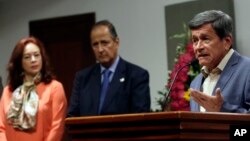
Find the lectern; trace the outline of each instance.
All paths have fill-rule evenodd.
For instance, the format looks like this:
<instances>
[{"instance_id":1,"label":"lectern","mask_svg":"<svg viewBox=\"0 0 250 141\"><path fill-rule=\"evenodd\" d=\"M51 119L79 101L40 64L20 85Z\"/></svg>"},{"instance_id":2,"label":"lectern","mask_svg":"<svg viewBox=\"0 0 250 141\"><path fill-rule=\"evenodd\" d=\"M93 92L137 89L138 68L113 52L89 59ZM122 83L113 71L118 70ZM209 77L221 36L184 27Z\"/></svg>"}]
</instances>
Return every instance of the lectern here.
<instances>
[{"instance_id":1,"label":"lectern","mask_svg":"<svg viewBox=\"0 0 250 141\"><path fill-rule=\"evenodd\" d=\"M139 140L143 141L150 140L165 140L185 141L183 140L202 141L202 140L211 141L209 140L224 141L229 140L229 133L230 125L250 125L250 115L248 114L219 113L209 112L203 113L189 112L163 112L149 113L131 114L117 115L95 116L82 117L68 118L66 120L66 126L68 129L68 133L72 138L73 141L95 141L99 140L104 141L135 141Z\"/></svg>"}]
</instances>

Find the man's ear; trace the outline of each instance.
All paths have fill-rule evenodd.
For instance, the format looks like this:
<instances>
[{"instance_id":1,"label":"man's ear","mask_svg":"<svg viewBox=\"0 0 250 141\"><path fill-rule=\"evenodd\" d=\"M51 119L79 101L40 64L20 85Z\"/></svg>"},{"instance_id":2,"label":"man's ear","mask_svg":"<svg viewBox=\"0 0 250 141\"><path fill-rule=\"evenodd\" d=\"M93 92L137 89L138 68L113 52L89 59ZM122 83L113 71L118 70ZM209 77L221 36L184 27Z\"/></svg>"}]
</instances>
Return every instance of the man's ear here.
<instances>
[{"instance_id":1,"label":"man's ear","mask_svg":"<svg viewBox=\"0 0 250 141\"><path fill-rule=\"evenodd\" d=\"M115 43L116 41L119 45L119 40L118 36L115 40Z\"/></svg>"},{"instance_id":2,"label":"man's ear","mask_svg":"<svg viewBox=\"0 0 250 141\"><path fill-rule=\"evenodd\" d=\"M230 49L233 43L233 40L232 35L230 35L224 38L225 43L225 47L227 47L224 49L229 50Z\"/></svg>"},{"instance_id":3,"label":"man's ear","mask_svg":"<svg viewBox=\"0 0 250 141\"><path fill-rule=\"evenodd\" d=\"M114 41L117 45L119 48L120 41L118 37L114 39Z\"/></svg>"}]
</instances>

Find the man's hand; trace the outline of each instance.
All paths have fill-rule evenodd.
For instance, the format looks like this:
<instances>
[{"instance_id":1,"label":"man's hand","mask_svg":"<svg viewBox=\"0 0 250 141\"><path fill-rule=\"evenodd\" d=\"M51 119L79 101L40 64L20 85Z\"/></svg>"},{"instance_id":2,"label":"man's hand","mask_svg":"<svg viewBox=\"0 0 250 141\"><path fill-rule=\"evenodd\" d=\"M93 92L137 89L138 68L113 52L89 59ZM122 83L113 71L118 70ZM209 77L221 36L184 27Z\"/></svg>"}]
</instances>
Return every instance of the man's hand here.
<instances>
[{"instance_id":1,"label":"man's hand","mask_svg":"<svg viewBox=\"0 0 250 141\"><path fill-rule=\"evenodd\" d=\"M206 111L211 112L219 112L221 108L223 102L223 98L221 94L220 88L217 88L216 91L215 96L210 96L197 90L195 90L191 88L190 91L191 89L190 95L198 104L206 109Z\"/></svg>"}]
</instances>

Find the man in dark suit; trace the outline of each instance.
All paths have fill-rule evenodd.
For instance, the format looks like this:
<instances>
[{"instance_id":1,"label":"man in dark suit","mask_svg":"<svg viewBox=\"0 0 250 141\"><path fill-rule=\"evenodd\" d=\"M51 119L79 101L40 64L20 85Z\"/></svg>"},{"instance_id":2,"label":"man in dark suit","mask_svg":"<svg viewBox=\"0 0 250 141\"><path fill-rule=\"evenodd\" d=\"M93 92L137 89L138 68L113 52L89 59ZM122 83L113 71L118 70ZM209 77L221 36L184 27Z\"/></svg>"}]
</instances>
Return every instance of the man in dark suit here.
<instances>
[{"instance_id":1,"label":"man in dark suit","mask_svg":"<svg viewBox=\"0 0 250 141\"><path fill-rule=\"evenodd\" d=\"M225 13L221 11L213 10L209 10L198 14L189 22L189 26L191 30L192 34L192 38L194 50L196 57L199 61L199 63L202 67L202 73L195 78L191 84L191 96L190 105L192 111L213 112L226 112L249 113L250 109L250 59L242 56L236 51L232 48L232 44L233 40L232 33L233 26L231 17Z\"/></svg>"},{"instance_id":2,"label":"man in dark suit","mask_svg":"<svg viewBox=\"0 0 250 141\"><path fill-rule=\"evenodd\" d=\"M119 39L114 26L109 21L105 20L96 23L92 28L90 35L91 41L91 45L98 63L92 66L82 70L76 74L68 112L68 117L97 115L120 114L146 112L150 112L150 100L149 77L149 73L144 69L138 66L128 62L121 58L118 54L119 43ZM101 93L103 85L105 80L104 72L109 71L108 81L106 94Z\"/></svg>"}]
</instances>

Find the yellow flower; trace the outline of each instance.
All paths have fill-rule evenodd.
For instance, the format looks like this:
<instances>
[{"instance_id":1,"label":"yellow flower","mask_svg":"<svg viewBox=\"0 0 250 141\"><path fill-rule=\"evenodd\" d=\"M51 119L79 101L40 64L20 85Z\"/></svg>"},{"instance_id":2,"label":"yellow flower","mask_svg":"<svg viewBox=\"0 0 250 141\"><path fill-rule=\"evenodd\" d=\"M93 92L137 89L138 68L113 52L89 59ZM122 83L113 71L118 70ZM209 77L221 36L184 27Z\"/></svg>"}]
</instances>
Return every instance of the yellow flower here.
<instances>
[{"instance_id":1,"label":"yellow flower","mask_svg":"<svg viewBox=\"0 0 250 141\"><path fill-rule=\"evenodd\" d=\"M183 97L186 101L190 101L190 89L188 89L188 90L184 92L184 96Z\"/></svg>"}]
</instances>

